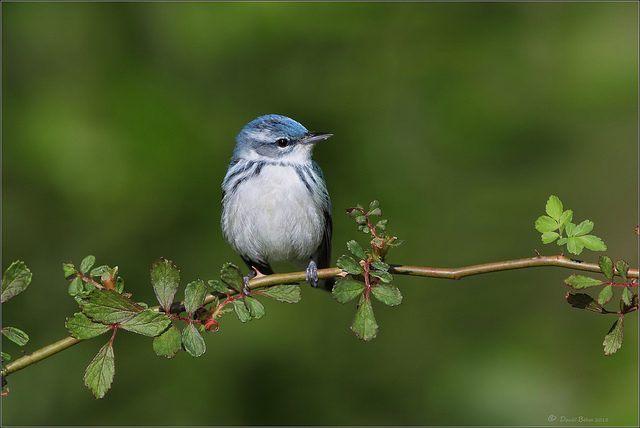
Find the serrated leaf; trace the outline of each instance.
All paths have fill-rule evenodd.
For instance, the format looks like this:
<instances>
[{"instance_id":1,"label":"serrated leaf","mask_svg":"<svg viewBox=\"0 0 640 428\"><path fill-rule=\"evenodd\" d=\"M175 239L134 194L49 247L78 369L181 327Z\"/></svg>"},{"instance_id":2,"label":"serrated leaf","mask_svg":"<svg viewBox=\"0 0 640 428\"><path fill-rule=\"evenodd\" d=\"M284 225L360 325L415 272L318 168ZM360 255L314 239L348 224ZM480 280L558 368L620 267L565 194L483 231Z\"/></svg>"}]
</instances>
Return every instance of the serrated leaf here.
<instances>
[{"instance_id":1,"label":"serrated leaf","mask_svg":"<svg viewBox=\"0 0 640 428\"><path fill-rule=\"evenodd\" d=\"M381 261L372 261L371 264L375 269L382 271L388 271L390 267L391 266Z\"/></svg>"},{"instance_id":2,"label":"serrated leaf","mask_svg":"<svg viewBox=\"0 0 640 428\"><path fill-rule=\"evenodd\" d=\"M602 285L603 281L593 278L577 274L574 274L564 280L565 284L577 290L595 286Z\"/></svg>"},{"instance_id":3,"label":"serrated leaf","mask_svg":"<svg viewBox=\"0 0 640 428\"><path fill-rule=\"evenodd\" d=\"M584 244L582 241L581 237L570 237L567 241L567 250L572 253L578 255L581 253L584 248Z\"/></svg>"},{"instance_id":4,"label":"serrated leaf","mask_svg":"<svg viewBox=\"0 0 640 428\"><path fill-rule=\"evenodd\" d=\"M350 252L357 258L361 260L366 259L366 256L367 257L365 252L357 241L353 240L347 242L347 246Z\"/></svg>"},{"instance_id":5,"label":"serrated leaf","mask_svg":"<svg viewBox=\"0 0 640 428\"><path fill-rule=\"evenodd\" d=\"M197 329L193 324L187 324L184 329L182 333L182 342L187 353L188 353L194 357L198 357L204 354L206 350L206 345L204 339Z\"/></svg>"},{"instance_id":6,"label":"serrated leaf","mask_svg":"<svg viewBox=\"0 0 640 428\"><path fill-rule=\"evenodd\" d=\"M363 297L361 299L360 304L357 310L350 329L355 333L357 337L366 341L369 341L376 337L378 329L370 299Z\"/></svg>"},{"instance_id":7,"label":"serrated leaf","mask_svg":"<svg viewBox=\"0 0 640 428\"><path fill-rule=\"evenodd\" d=\"M584 221L577 225L573 232L575 237L576 236L580 236L585 235L590 232L593 228L594 227L594 223L592 221L588 220L584 220Z\"/></svg>"},{"instance_id":8,"label":"serrated leaf","mask_svg":"<svg viewBox=\"0 0 640 428\"><path fill-rule=\"evenodd\" d=\"M583 235L585 236L580 236L576 238L581 242L583 246L590 250L595 251L606 251L607 248L602 239L596 236L592 235Z\"/></svg>"},{"instance_id":9,"label":"serrated leaf","mask_svg":"<svg viewBox=\"0 0 640 428\"><path fill-rule=\"evenodd\" d=\"M624 281L628 283L628 274L629 265L626 261L622 260L617 260L616 263L616 268L620 276L622 277Z\"/></svg>"},{"instance_id":10,"label":"serrated leaf","mask_svg":"<svg viewBox=\"0 0 640 428\"><path fill-rule=\"evenodd\" d=\"M564 229L568 223L572 221L573 217L573 211L571 210L565 210L558 221L558 225L561 233L565 230Z\"/></svg>"},{"instance_id":11,"label":"serrated leaf","mask_svg":"<svg viewBox=\"0 0 640 428\"><path fill-rule=\"evenodd\" d=\"M72 318L67 318L65 325L71 336L77 339L81 339L81 340L93 338L103 334L112 329L112 326L97 322L93 322L92 320L82 313L75 313Z\"/></svg>"},{"instance_id":12,"label":"serrated leaf","mask_svg":"<svg viewBox=\"0 0 640 428\"><path fill-rule=\"evenodd\" d=\"M622 294L621 299L627 307L628 306L632 306L633 294L630 289L629 287L624 287L623 290Z\"/></svg>"},{"instance_id":13,"label":"serrated leaf","mask_svg":"<svg viewBox=\"0 0 640 428\"><path fill-rule=\"evenodd\" d=\"M580 293L576 293L576 294L568 292L566 296L566 300L573 308L583 309L598 313L603 313L604 311L602 307L590 296L588 294Z\"/></svg>"},{"instance_id":14,"label":"serrated leaf","mask_svg":"<svg viewBox=\"0 0 640 428\"><path fill-rule=\"evenodd\" d=\"M159 336L168 326L171 322L165 313L161 312L157 312L151 309L146 309L134 316L120 323L120 327L125 330L151 337Z\"/></svg>"},{"instance_id":15,"label":"serrated leaf","mask_svg":"<svg viewBox=\"0 0 640 428\"><path fill-rule=\"evenodd\" d=\"M77 276L71 281L69 285L68 290L69 295L74 296L78 295L84 291L84 283L81 277Z\"/></svg>"},{"instance_id":16,"label":"serrated leaf","mask_svg":"<svg viewBox=\"0 0 640 428\"><path fill-rule=\"evenodd\" d=\"M169 260L161 258L152 265L151 272L151 281L158 301L164 310L169 310L180 283L180 273L176 266Z\"/></svg>"},{"instance_id":17,"label":"serrated leaf","mask_svg":"<svg viewBox=\"0 0 640 428\"><path fill-rule=\"evenodd\" d=\"M352 300L360 295L364 291L366 287L364 283L360 282L348 277L344 277L337 281L333 289L332 293L334 297L338 302L342 303L346 303Z\"/></svg>"},{"instance_id":18,"label":"serrated leaf","mask_svg":"<svg viewBox=\"0 0 640 428\"><path fill-rule=\"evenodd\" d=\"M600 255L598 259L598 262L601 269L604 275L611 281L613 278L614 274L613 267L613 263L611 258L605 255Z\"/></svg>"},{"instance_id":19,"label":"serrated leaf","mask_svg":"<svg viewBox=\"0 0 640 428\"><path fill-rule=\"evenodd\" d=\"M91 255L87 255L82 261L80 265L80 270L82 274L85 274L92 268L96 261L95 256Z\"/></svg>"},{"instance_id":20,"label":"serrated leaf","mask_svg":"<svg viewBox=\"0 0 640 428\"><path fill-rule=\"evenodd\" d=\"M379 207L380 203L379 200L373 200L369 205L368 211L370 212L375 209Z\"/></svg>"},{"instance_id":21,"label":"serrated leaf","mask_svg":"<svg viewBox=\"0 0 640 428\"><path fill-rule=\"evenodd\" d=\"M375 208L367 213L368 216L381 216L382 214L381 209L379 208Z\"/></svg>"},{"instance_id":22,"label":"serrated leaf","mask_svg":"<svg viewBox=\"0 0 640 428\"><path fill-rule=\"evenodd\" d=\"M599 294L598 297L597 301L599 305L603 305L610 301L613 297L613 288L611 284L609 284L602 289Z\"/></svg>"},{"instance_id":23,"label":"serrated leaf","mask_svg":"<svg viewBox=\"0 0 640 428\"><path fill-rule=\"evenodd\" d=\"M619 350L622 345L623 339L623 326L624 314L618 318L618 319L613 325L606 336L603 343L605 355L611 355L617 352L618 348Z\"/></svg>"},{"instance_id":24,"label":"serrated leaf","mask_svg":"<svg viewBox=\"0 0 640 428\"><path fill-rule=\"evenodd\" d=\"M185 291L185 298L184 303L186 312L190 314L194 312L203 305L205 299L206 293L206 287L203 280L197 280L187 284Z\"/></svg>"},{"instance_id":25,"label":"serrated leaf","mask_svg":"<svg viewBox=\"0 0 640 428\"><path fill-rule=\"evenodd\" d=\"M366 216L361 213L357 213L359 214L354 217L354 219L358 225L365 225L367 224L367 220Z\"/></svg>"},{"instance_id":26,"label":"serrated leaf","mask_svg":"<svg viewBox=\"0 0 640 428\"><path fill-rule=\"evenodd\" d=\"M254 298L248 296L244 298L245 304L252 318L258 319L262 318L265 314L265 309L261 302Z\"/></svg>"},{"instance_id":27,"label":"serrated leaf","mask_svg":"<svg viewBox=\"0 0 640 428\"><path fill-rule=\"evenodd\" d=\"M64 275L66 280L71 280L73 276L77 275L77 271L75 268L74 264L71 262L67 262L63 263L63 269Z\"/></svg>"},{"instance_id":28,"label":"serrated leaf","mask_svg":"<svg viewBox=\"0 0 640 428\"><path fill-rule=\"evenodd\" d=\"M95 268L91 270L90 275L91 277L95 277L97 276L101 277L103 273L110 271L112 269L108 266L106 265L102 265L100 266Z\"/></svg>"},{"instance_id":29,"label":"serrated leaf","mask_svg":"<svg viewBox=\"0 0 640 428\"><path fill-rule=\"evenodd\" d=\"M387 284L393 282L393 276L388 272L376 270L370 272L371 275L375 277L381 279L379 280Z\"/></svg>"},{"instance_id":30,"label":"serrated leaf","mask_svg":"<svg viewBox=\"0 0 640 428\"><path fill-rule=\"evenodd\" d=\"M301 299L301 290L299 284L284 284L282 285L278 285L264 289L259 292L260 294L275 300L288 303L298 303Z\"/></svg>"},{"instance_id":31,"label":"serrated leaf","mask_svg":"<svg viewBox=\"0 0 640 428\"><path fill-rule=\"evenodd\" d=\"M32 274L23 261L15 261L6 269L2 277L1 294L1 303L5 302L26 290L32 279Z\"/></svg>"},{"instance_id":32,"label":"serrated leaf","mask_svg":"<svg viewBox=\"0 0 640 428\"><path fill-rule=\"evenodd\" d=\"M380 229L381 230L385 231L388 223L388 219L382 219L377 222L375 227Z\"/></svg>"},{"instance_id":33,"label":"serrated leaf","mask_svg":"<svg viewBox=\"0 0 640 428\"><path fill-rule=\"evenodd\" d=\"M569 237L573 237L576 226L574 223L570 222L569 221L566 225L565 230L568 238Z\"/></svg>"},{"instance_id":34,"label":"serrated leaf","mask_svg":"<svg viewBox=\"0 0 640 428\"><path fill-rule=\"evenodd\" d=\"M94 290L85 298L80 303L81 308L85 315L91 318L95 321L110 324L120 323L129 318L142 311L143 308L128 298L111 290Z\"/></svg>"},{"instance_id":35,"label":"serrated leaf","mask_svg":"<svg viewBox=\"0 0 640 428\"><path fill-rule=\"evenodd\" d=\"M553 242L561 236L556 232L545 232L541 234L542 239L542 243L547 244Z\"/></svg>"},{"instance_id":36,"label":"serrated leaf","mask_svg":"<svg viewBox=\"0 0 640 428\"><path fill-rule=\"evenodd\" d=\"M234 299L233 302L233 306L236 313L238 317L241 322L247 322L251 320L251 315L243 300L241 299Z\"/></svg>"},{"instance_id":37,"label":"serrated leaf","mask_svg":"<svg viewBox=\"0 0 640 428\"><path fill-rule=\"evenodd\" d=\"M222 281L218 280L209 280L207 283L209 288L208 292L215 292L223 294L228 294L230 291L228 287Z\"/></svg>"},{"instance_id":38,"label":"serrated leaf","mask_svg":"<svg viewBox=\"0 0 640 428\"><path fill-rule=\"evenodd\" d=\"M244 281L241 270L235 265L226 261L223 265L221 272L221 279L223 282L237 291L241 290L244 286Z\"/></svg>"},{"instance_id":39,"label":"serrated leaf","mask_svg":"<svg viewBox=\"0 0 640 428\"><path fill-rule=\"evenodd\" d=\"M182 335L178 328L174 324L171 327L158 336L155 337L153 341L153 348L155 353L159 356L169 358L173 358L181 348L182 340Z\"/></svg>"},{"instance_id":40,"label":"serrated leaf","mask_svg":"<svg viewBox=\"0 0 640 428\"><path fill-rule=\"evenodd\" d=\"M17 328L13 327L3 327L1 330L2 334L10 340L19 346L24 346L29 340L29 336L23 331Z\"/></svg>"},{"instance_id":41,"label":"serrated leaf","mask_svg":"<svg viewBox=\"0 0 640 428\"><path fill-rule=\"evenodd\" d=\"M358 260L354 259L351 255L343 255L338 258L336 263L339 268L346 272L350 274L357 275L363 273L364 271Z\"/></svg>"},{"instance_id":42,"label":"serrated leaf","mask_svg":"<svg viewBox=\"0 0 640 428\"><path fill-rule=\"evenodd\" d=\"M535 222L535 229L542 233L556 231L558 228L558 222L552 218L548 216L540 216Z\"/></svg>"},{"instance_id":43,"label":"serrated leaf","mask_svg":"<svg viewBox=\"0 0 640 428\"><path fill-rule=\"evenodd\" d=\"M391 306L399 305L402 301L403 297L399 289L394 285L382 285L380 286L375 286L371 288L371 292L373 293L374 297L386 305Z\"/></svg>"},{"instance_id":44,"label":"serrated leaf","mask_svg":"<svg viewBox=\"0 0 640 428\"><path fill-rule=\"evenodd\" d=\"M114 378L115 372L115 358L112 341L108 341L100 350L85 370L84 383L91 391L97 399L103 398L106 393L110 388Z\"/></svg>"},{"instance_id":45,"label":"serrated leaf","mask_svg":"<svg viewBox=\"0 0 640 428\"><path fill-rule=\"evenodd\" d=\"M555 195L551 195L548 200L546 204L545 210L548 215L555 220L559 220L563 212L563 205L559 198Z\"/></svg>"}]
</instances>

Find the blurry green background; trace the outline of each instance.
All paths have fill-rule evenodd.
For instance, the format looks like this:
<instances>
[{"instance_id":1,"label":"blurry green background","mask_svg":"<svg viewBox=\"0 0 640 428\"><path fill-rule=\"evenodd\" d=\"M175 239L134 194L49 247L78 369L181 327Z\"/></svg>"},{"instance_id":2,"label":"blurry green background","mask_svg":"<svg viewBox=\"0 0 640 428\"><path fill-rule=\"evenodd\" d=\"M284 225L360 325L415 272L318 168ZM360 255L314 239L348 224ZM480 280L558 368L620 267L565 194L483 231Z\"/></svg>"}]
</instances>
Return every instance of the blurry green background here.
<instances>
[{"instance_id":1,"label":"blurry green background","mask_svg":"<svg viewBox=\"0 0 640 428\"><path fill-rule=\"evenodd\" d=\"M556 244L544 246L533 226L550 194L558 195L579 221L590 218L613 259L623 258L637 267L639 242L632 229L638 224L638 6L636 2L398 3L52 3L2 3L2 138L2 269L17 259L25 261L35 275L29 290L3 306L2 323L25 329L31 337L27 353L67 336L63 321L79 309L68 293L60 264L94 254L100 264L118 265L133 298L155 305L148 272L153 261L164 255L180 267L183 281L217 278L223 261L242 262L226 244L219 229L221 183L239 129L266 112L288 115L313 130L336 134L316 147L314 156L323 168L334 207L334 261L350 239L365 240L342 209L378 198L391 232L407 242L390 255L390 263L453 267L559 252ZM82 383L83 371L107 337L83 343L8 377L11 393L2 399L2 425L638 425L638 314L626 317L624 346L615 356L605 357L600 344L615 318L572 309L565 301L567 269L548 267L483 275L456 280L396 277L405 299L398 308L373 303L381 331L371 343L360 342L349 329L356 305L338 305L329 295L303 285L303 300L295 305L266 301L267 317L244 325L231 315L222 318L220 331L206 336L207 353L197 360L183 353L171 361L153 355L150 339L120 331L115 341L116 377L112 388L103 400L95 400ZM21 351L6 340L3 349L17 358ZM579 258L594 262L598 255L586 250ZM585 423L565 421L581 417L595 420Z\"/></svg>"}]
</instances>

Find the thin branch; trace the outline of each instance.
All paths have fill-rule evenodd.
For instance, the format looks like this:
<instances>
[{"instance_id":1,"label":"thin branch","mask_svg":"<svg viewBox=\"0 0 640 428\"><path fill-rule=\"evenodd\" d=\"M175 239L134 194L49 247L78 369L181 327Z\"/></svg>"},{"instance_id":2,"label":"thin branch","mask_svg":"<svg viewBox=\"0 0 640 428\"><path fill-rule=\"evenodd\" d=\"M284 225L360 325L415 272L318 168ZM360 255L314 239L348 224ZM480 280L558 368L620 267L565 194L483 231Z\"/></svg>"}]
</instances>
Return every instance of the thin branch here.
<instances>
[{"instance_id":1,"label":"thin branch","mask_svg":"<svg viewBox=\"0 0 640 428\"><path fill-rule=\"evenodd\" d=\"M543 266L554 266L583 271L602 273L598 264L577 261L561 256L538 256L537 257L489 263L457 268L435 268L401 265L391 265L390 272L394 274L453 279L458 279L468 276L492 272ZM42 360L82 341L70 336L7 364L2 372L3 377ZM253 278L249 283L252 290L285 283L305 282L306 272L294 272L296 273L276 274ZM318 270L318 278L325 278L342 275L343 271L337 267ZM638 269L629 269L627 274L628 278L638 278L639 274ZM205 305L213 302L217 297L209 294L205 300ZM151 309L161 311L161 307L157 306ZM618 270L614 269L614 274L619 276ZM638 286L637 280L633 286ZM230 295L236 294L233 291Z\"/></svg>"}]
</instances>

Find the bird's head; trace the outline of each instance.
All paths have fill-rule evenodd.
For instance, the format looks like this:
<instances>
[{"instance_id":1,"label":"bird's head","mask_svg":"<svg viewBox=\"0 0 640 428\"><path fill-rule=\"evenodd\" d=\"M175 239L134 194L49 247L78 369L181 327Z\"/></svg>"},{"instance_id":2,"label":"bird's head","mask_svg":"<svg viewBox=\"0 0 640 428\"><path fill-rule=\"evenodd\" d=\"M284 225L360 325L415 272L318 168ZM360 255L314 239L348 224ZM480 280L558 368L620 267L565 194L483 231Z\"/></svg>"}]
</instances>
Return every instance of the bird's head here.
<instances>
[{"instance_id":1,"label":"bird's head","mask_svg":"<svg viewBox=\"0 0 640 428\"><path fill-rule=\"evenodd\" d=\"M253 160L275 160L291 162L306 162L311 158L313 147L318 142L329 138L334 134L326 133L316 133L310 132L302 125L289 117L273 114L269 114L257 118L246 125L236 137L236 145L234 151L234 158Z\"/></svg>"}]
</instances>

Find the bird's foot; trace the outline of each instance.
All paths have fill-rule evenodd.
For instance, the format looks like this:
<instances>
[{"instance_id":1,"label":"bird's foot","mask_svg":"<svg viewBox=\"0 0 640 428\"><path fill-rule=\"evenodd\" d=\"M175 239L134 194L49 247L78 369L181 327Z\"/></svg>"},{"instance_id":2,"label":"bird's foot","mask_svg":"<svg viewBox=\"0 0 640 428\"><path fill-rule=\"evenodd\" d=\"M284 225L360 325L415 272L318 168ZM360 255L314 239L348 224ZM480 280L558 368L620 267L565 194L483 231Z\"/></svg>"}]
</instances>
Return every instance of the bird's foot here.
<instances>
[{"instance_id":1,"label":"bird's foot","mask_svg":"<svg viewBox=\"0 0 640 428\"><path fill-rule=\"evenodd\" d=\"M318 285L317 267L316 263L312 260L311 260L306 270L306 281L309 282L312 287L317 287Z\"/></svg>"},{"instance_id":2,"label":"bird's foot","mask_svg":"<svg viewBox=\"0 0 640 428\"><path fill-rule=\"evenodd\" d=\"M252 289L251 288L248 281L255 277L258 271L253 268L252 268L247 275L243 277L243 287L241 291L243 295L248 296Z\"/></svg>"}]
</instances>

